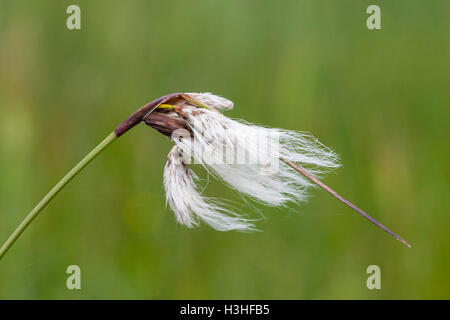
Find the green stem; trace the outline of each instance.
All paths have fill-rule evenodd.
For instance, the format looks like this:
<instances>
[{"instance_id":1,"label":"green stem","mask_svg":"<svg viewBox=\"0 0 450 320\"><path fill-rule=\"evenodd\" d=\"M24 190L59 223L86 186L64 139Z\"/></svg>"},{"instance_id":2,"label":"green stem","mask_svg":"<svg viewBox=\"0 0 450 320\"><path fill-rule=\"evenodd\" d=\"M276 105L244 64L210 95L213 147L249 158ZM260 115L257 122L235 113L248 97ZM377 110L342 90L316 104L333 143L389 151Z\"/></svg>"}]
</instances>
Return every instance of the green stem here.
<instances>
[{"instance_id":1,"label":"green stem","mask_svg":"<svg viewBox=\"0 0 450 320\"><path fill-rule=\"evenodd\" d=\"M10 236L0 249L0 260L21 234L33 220L46 206L64 187L68 183L80 172L109 145L117 138L116 134L114 132L109 135L94 149L84 158L68 173L52 188L49 192L36 206L26 217L16 229Z\"/></svg>"}]
</instances>

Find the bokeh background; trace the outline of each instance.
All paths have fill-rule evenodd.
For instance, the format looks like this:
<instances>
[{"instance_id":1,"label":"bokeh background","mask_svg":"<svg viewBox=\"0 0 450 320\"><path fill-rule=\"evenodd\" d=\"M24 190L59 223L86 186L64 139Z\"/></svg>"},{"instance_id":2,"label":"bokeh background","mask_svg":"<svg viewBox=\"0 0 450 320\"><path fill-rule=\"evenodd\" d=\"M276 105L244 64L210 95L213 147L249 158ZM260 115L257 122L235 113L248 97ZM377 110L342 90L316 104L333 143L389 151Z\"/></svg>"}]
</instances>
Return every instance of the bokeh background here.
<instances>
[{"instance_id":1,"label":"bokeh background","mask_svg":"<svg viewBox=\"0 0 450 320\"><path fill-rule=\"evenodd\" d=\"M191 231L176 224L173 214L165 206L161 174L171 142L143 124L119 139L74 180L38 217L0 263L0 298L75 299L391 299L450 298L449 105L450 1L242 1L44 1L0 0L0 242L4 241L27 213L56 182L119 123L141 105L164 94L181 91L210 91L232 99L236 107L227 115L270 126L309 131L341 155L343 166L324 181L412 243L410 250L319 189L308 203L283 209L268 208L241 198L221 183L210 178L206 194L236 201L243 211L259 217L251 207L255 206L267 217L256 224L263 232L247 234L235 232L221 233L204 226ZM72 264L81 266L82 289L71 291L66 288L66 267ZM366 9L371 3L381 6L382 30L366 29ZM81 6L81 30L66 29L66 7L72 3ZM381 290L366 289L366 267L373 264L381 266ZM206 181L205 173L195 168Z\"/></svg>"}]
</instances>

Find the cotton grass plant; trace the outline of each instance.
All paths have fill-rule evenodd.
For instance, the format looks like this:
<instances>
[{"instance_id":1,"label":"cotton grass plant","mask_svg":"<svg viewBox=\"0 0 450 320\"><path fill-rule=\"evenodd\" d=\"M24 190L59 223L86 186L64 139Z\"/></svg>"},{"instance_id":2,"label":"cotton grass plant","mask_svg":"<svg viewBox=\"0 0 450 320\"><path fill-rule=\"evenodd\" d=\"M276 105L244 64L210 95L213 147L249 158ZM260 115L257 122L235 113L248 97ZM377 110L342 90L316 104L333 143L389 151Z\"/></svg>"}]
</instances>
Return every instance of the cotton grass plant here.
<instances>
[{"instance_id":1,"label":"cotton grass plant","mask_svg":"<svg viewBox=\"0 0 450 320\"><path fill-rule=\"evenodd\" d=\"M225 116L222 112L232 109L234 104L229 100L209 93L174 93L159 98L143 106L124 121L57 183L27 216L10 236L0 249L0 259L34 219L57 194L81 171L110 144L139 123L143 122L171 139L174 145L169 153L167 162L164 169L164 185L166 196L166 202L175 214L178 223L187 227L192 228L204 223L219 231L251 231L255 229L254 221L246 218L234 212L219 200L205 197L199 189L196 175L192 170L190 164L195 163L202 165L209 173L240 193L269 206L285 206L288 202L298 203L306 200L309 188L319 186L404 244L410 247L407 242L319 180L324 174L340 166L337 155L312 136L302 132L258 126L242 120L235 120Z\"/></svg>"}]
</instances>

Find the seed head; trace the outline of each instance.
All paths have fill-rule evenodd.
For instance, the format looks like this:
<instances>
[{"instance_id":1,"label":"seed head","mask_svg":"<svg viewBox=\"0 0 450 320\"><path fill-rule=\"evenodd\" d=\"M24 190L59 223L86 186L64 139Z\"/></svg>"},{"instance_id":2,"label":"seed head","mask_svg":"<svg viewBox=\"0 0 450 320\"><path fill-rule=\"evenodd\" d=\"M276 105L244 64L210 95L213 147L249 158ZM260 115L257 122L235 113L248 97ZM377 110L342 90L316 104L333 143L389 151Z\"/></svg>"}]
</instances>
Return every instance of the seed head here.
<instances>
[{"instance_id":1,"label":"seed head","mask_svg":"<svg viewBox=\"0 0 450 320\"><path fill-rule=\"evenodd\" d=\"M200 164L213 176L222 180L233 189L270 206L281 206L289 202L298 202L306 199L308 187L315 186L280 159L290 159L305 166L310 173L320 175L339 166L338 159L335 153L308 134L294 131L261 127L242 120L233 120L218 112L232 109L233 103L227 99L207 93L188 93L165 101L163 105L145 118L144 122L170 138L175 145L169 155L164 174L164 182L167 202L176 215L178 222L191 228L197 226L201 220L218 230L249 230L253 228L251 221L240 216L216 200L202 196L198 189L196 176L188 166L192 163Z\"/></svg>"}]
</instances>

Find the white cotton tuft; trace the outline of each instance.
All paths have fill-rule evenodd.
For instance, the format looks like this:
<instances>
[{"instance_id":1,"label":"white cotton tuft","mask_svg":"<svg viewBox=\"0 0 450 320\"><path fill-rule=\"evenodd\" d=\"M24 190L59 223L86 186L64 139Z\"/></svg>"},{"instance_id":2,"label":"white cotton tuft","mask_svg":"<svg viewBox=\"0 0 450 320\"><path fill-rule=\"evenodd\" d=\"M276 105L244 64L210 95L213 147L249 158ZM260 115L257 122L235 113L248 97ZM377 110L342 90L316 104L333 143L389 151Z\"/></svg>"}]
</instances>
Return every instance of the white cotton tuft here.
<instances>
[{"instance_id":1,"label":"white cotton tuft","mask_svg":"<svg viewBox=\"0 0 450 320\"><path fill-rule=\"evenodd\" d=\"M333 168L339 167L338 158L334 152L323 145L310 135L305 133L287 130L260 127L241 120L233 120L215 111L190 107L183 107L184 119L193 135L193 139L173 139L177 146L182 150L185 155L190 155L196 163L200 163L212 173L222 179L233 188L271 206L283 205L289 201L299 202L306 199L306 190L315 185L279 159L282 158L302 164L310 173L319 176Z\"/></svg>"},{"instance_id":2,"label":"white cotton tuft","mask_svg":"<svg viewBox=\"0 0 450 320\"><path fill-rule=\"evenodd\" d=\"M221 231L238 230L245 231L253 229L253 225L247 220L242 218L230 211L219 206L213 199L204 197L198 192L195 184L196 176L183 161L182 152L176 145L169 154L167 162L164 171L164 184L166 195L166 202L174 212L179 223L190 228L198 226L200 220L208 224L215 229Z\"/></svg>"},{"instance_id":3,"label":"white cotton tuft","mask_svg":"<svg viewBox=\"0 0 450 320\"><path fill-rule=\"evenodd\" d=\"M217 110L222 111L231 110L233 107L233 102L225 98L209 93L185 93L189 96L194 99L199 101L204 104Z\"/></svg>"}]
</instances>

